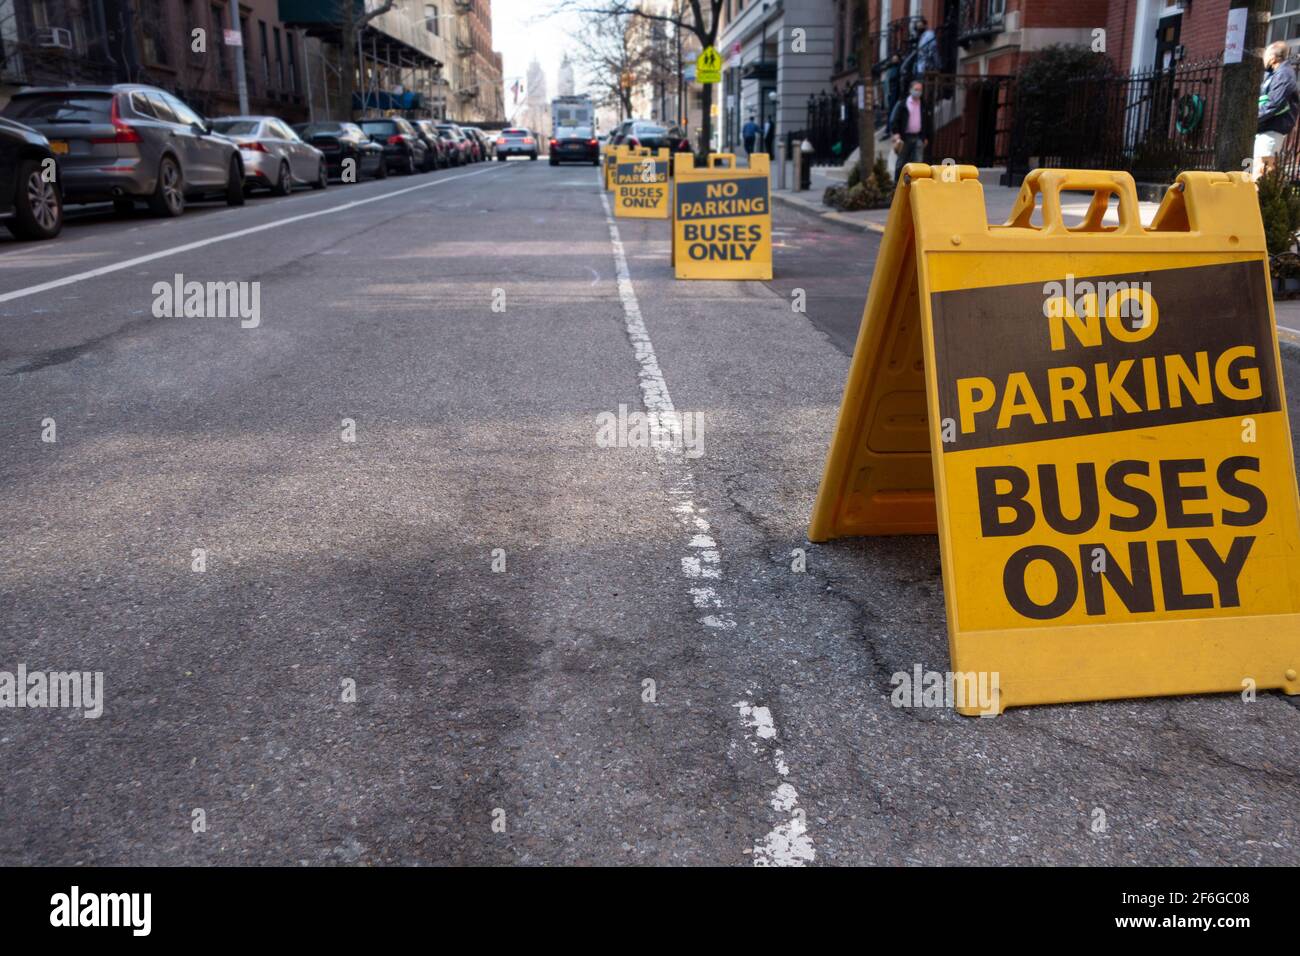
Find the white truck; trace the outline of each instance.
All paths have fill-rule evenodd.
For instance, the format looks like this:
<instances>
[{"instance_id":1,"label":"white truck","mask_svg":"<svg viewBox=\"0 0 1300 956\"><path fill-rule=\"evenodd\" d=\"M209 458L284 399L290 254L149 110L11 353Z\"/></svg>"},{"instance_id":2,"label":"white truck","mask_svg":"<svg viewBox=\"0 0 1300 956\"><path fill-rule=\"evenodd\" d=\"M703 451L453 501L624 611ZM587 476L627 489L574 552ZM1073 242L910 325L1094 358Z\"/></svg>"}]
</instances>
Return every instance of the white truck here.
<instances>
[{"instance_id":1,"label":"white truck","mask_svg":"<svg viewBox=\"0 0 1300 956\"><path fill-rule=\"evenodd\" d=\"M551 103L551 136L556 136L561 128L572 127L585 127L592 130L592 135L595 136L595 105L588 95L558 96Z\"/></svg>"}]
</instances>

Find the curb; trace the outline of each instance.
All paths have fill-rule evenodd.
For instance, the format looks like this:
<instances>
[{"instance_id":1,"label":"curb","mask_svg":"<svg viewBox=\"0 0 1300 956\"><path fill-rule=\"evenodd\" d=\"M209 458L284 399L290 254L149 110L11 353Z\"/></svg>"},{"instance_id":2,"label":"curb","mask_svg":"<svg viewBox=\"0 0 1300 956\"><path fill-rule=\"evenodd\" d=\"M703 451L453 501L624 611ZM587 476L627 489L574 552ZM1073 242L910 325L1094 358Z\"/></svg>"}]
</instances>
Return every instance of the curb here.
<instances>
[{"instance_id":1,"label":"curb","mask_svg":"<svg viewBox=\"0 0 1300 956\"><path fill-rule=\"evenodd\" d=\"M820 203L806 202L796 199L787 193L773 191L771 195L777 201L785 205L805 211L837 224L863 232L873 232L879 234L884 234L884 225L852 218L838 211L828 211Z\"/></svg>"}]
</instances>

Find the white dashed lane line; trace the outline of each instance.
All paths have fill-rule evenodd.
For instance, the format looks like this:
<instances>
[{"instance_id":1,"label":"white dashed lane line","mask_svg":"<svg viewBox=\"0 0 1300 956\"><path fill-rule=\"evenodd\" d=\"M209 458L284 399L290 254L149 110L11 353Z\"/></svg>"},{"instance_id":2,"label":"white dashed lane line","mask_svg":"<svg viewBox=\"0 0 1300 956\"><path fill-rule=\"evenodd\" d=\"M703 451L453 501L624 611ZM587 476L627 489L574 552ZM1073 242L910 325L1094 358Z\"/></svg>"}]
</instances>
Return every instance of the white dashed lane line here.
<instances>
[{"instance_id":1,"label":"white dashed lane line","mask_svg":"<svg viewBox=\"0 0 1300 956\"><path fill-rule=\"evenodd\" d=\"M613 250L618 290L624 313L626 331L639 367L639 387L651 424L651 439L661 464L669 478L669 493L675 518L689 539L680 566L701 624L715 631L735 630L737 623L717 589L723 577L721 551L710 525L695 502L696 478L684 449L681 417L676 410L643 317L631 278L624 246L605 191L600 192ZM798 791L785 779L790 772L782 750L774 745L777 735L769 708L752 704L753 691L737 705L743 733L753 756L770 760L782 781L768 799L780 822L752 848L752 863L762 866L803 866L816 858L813 843L807 832L806 814L798 804Z\"/></svg>"}]
</instances>

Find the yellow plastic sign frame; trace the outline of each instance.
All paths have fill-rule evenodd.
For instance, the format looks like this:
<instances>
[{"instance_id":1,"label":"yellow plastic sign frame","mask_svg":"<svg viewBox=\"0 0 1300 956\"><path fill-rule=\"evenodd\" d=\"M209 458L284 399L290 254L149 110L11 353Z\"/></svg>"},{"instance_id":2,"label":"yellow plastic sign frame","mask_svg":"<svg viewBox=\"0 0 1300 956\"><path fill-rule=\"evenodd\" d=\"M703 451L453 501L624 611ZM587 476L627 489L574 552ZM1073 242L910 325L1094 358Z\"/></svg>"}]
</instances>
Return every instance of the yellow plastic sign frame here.
<instances>
[{"instance_id":1,"label":"yellow plastic sign frame","mask_svg":"<svg viewBox=\"0 0 1300 956\"><path fill-rule=\"evenodd\" d=\"M1142 227L1133 177L1118 172L1039 170L1029 174L1008 223L989 227L976 168L909 164L893 200L809 533L814 542L852 535L938 532L952 669L959 676L997 675L997 712L1009 706L1118 698L1273 689L1300 695L1300 510L1262 223L1254 184L1241 173L1184 172L1167 193L1150 227ZM1080 224L1067 226L1060 207L1064 190L1094 193ZM1111 198L1118 198L1119 225L1104 221ZM963 714L986 712L967 700Z\"/></svg>"},{"instance_id":2,"label":"yellow plastic sign frame","mask_svg":"<svg viewBox=\"0 0 1300 956\"><path fill-rule=\"evenodd\" d=\"M670 151L665 147L656 151L645 147L625 148L620 146L616 158L614 200L615 216L621 218L669 219L670 215L669 186Z\"/></svg>"},{"instance_id":3,"label":"yellow plastic sign frame","mask_svg":"<svg viewBox=\"0 0 1300 956\"><path fill-rule=\"evenodd\" d=\"M674 156L672 210L672 262L678 279L747 280L770 280L773 276L771 202L769 157L764 154L751 155L749 167L737 167L734 154L709 154L707 166L696 167L694 154L680 153Z\"/></svg>"},{"instance_id":4,"label":"yellow plastic sign frame","mask_svg":"<svg viewBox=\"0 0 1300 956\"><path fill-rule=\"evenodd\" d=\"M607 144L603 158L602 171L605 192L614 192L614 180L618 151L623 147L612 144Z\"/></svg>"}]
</instances>

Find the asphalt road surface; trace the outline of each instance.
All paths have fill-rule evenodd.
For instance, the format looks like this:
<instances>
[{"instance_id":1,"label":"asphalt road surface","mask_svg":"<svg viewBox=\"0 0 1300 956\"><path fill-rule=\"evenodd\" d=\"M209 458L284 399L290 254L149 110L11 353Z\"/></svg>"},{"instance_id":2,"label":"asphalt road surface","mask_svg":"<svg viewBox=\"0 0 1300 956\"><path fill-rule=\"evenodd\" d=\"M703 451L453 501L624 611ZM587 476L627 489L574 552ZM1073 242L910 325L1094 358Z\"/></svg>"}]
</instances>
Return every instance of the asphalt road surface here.
<instances>
[{"instance_id":1,"label":"asphalt road surface","mask_svg":"<svg viewBox=\"0 0 1300 956\"><path fill-rule=\"evenodd\" d=\"M779 208L776 283L679 283L670 278L665 224L609 220L595 169L514 161L196 210L173 222L81 212L55 243L0 246L0 667L103 672L103 715L91 720L69 710L0 710L0 863L200 864L643 863L775 864L1142 863L1300 863L1300 713L1296 699L1226 695L1017 709L990 720L890 706L891 674L948 667L936 538L857 539L810 547L806 531L878 240ZM159 317L154 283L260 282L257 319ZM700 416L702 455L608 446L599 430L619 409ZM1299 421L1300 364L1287 354L1292 423ZM791 309L796 288L808 293L807 315Z\"/></svg>"}]
</instances>

